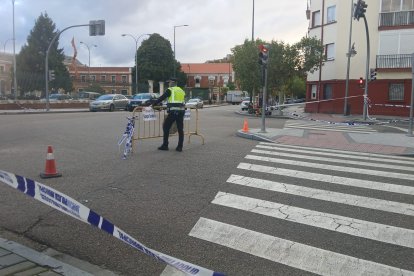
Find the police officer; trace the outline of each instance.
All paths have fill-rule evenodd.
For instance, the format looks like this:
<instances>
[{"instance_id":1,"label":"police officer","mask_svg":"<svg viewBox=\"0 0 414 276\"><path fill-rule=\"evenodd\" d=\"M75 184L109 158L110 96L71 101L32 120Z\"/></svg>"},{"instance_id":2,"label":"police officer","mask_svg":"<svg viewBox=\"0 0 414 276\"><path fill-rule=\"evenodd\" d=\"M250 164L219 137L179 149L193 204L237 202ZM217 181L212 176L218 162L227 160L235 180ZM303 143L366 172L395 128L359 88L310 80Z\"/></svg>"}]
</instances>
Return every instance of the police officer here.
<instances>
[{"instance_id":1,"label":"police officer","mask_svg":"<svg viewBox=\"0 0 414 276\"><path fill-rule=\"evenodd\" d=\"M184 126L185 104L185 91L177 86L175 78L168 79L169 87L162 96L157 99L152 105L156 105L166 99L167 99L167 111L168 115L165 119L163 125L163 144L157 149L167 151L168 149L168 142L170 129L173 123L176 122L178 134L178 144L175 151L181 152L183 147L184 137Z\"/></svg>"}]
</instances>

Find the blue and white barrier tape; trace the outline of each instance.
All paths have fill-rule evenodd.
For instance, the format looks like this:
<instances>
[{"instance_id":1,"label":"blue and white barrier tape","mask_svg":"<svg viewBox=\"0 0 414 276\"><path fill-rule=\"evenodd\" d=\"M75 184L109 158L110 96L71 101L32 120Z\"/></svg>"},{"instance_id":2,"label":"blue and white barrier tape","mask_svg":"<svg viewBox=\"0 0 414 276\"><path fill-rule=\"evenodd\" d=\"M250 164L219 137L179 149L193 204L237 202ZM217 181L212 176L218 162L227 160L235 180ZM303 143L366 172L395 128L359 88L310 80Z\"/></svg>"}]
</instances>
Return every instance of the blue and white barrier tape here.
<instances>
[{"instance_id":1,"label":"blue and white barrier tape","mask_svg":"<svg viewBox=\"0 0 414 276\"><path fill-rule=\"evenodd\" d=\"M117 238L143 253L169 265L189 275L216 276L224 276L224 274L216 272L181 260L165 254L156 251L147 247L122 230L106 219L70 197L54 189L43 184L27 178L4 171L0 170L0 181L49 206L81 221L97 227L102 230Z\"/></svg>"},{"instance_id":2,"label":"blue and white barrier tape","mask_svg":"<svg viewBox=\"0 0 414 276\"><path fill-rule=\"evenodd\" d=\"M118 140L118 144L119 148L125 141L125 146L122 159L126 159L128 155L130 155L132 151L132 141L134 133L135 127L135 121L136 117L127 117L128 122L127 123L126 129L123 135L119 141Z\"/></svg>"}]
</instances>

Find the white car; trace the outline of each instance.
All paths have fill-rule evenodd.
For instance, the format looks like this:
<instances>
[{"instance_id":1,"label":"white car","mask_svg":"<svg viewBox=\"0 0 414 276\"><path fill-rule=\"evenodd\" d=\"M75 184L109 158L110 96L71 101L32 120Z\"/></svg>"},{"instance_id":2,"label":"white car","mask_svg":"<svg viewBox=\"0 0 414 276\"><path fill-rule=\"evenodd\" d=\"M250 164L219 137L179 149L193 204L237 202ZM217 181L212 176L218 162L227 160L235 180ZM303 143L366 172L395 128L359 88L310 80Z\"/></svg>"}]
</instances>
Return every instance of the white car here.
<instances>
[{"instance_id":1,"label":"white car","mask_svg":"<svg viewBox=\"0 0 414 276\"><path fill-rule=\"evenodd\" d=\"M247 111L249 106L250 101L249 100L245 100L240 103L240 107L242 111Z\"/></svg>"},{"instance_id":2,"label":"white car","mask_svg":"<svg viewBox=\"0 0 414 276\"><path fill-rule=\"evenodd\" d=\"M191 99L184 105L188 108L203 108L203 101L197 98L193 99Z\"/></svg>"}]
</instances>

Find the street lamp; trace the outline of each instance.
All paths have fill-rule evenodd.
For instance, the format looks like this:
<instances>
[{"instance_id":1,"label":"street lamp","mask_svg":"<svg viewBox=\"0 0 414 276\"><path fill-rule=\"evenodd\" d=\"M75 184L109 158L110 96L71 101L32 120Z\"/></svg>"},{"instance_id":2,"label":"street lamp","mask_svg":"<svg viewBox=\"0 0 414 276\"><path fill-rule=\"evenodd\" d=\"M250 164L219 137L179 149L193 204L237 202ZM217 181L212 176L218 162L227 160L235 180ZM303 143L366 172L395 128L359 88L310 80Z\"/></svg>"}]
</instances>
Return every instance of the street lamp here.
<instances>
[{"instance_id":1,"label":"street lamp","mask_svg":"<svg viewBox=\"0 0 414 276\"><path fill-rule=\"evenodd\" d=\"M13 40L13 38L9 38L11 39L7 39L3 44L3 51L5 54L6 50L6 46L9 41Z\"/></svg>"},{"instance_id":2,"label":"street lamp","mask_svg":"<svg viewBox=\"0 0 414 276\"><path fill-rule=\"evenodd\" d=\"M128 36L135 40L135 57L136 65L135 76L136 90L136 94L138 94L138 57L137 53L138 47L138 42L141 37L145 35L152 35L150 34L142 34L136 38L136 37L130 34L122 34L123 37Z\"/></svg>"},{"instance_id":3,"label":"street lamp","mask_svg":"<svg viewBox=\"0 0 414 276\"><path fill-rule=\"evenodd\" d=\"M88 45L88 44L81 41L80 40L80 44L84 44L87 48L88 50L89 59L88 72L88 78L90 82L90 47L97 47L97 45L93 44L92 45Z\"/></svg>"},{"instance_id":4,"label":"street lamp","mask_svg":"<svg viewBox=\"0 0 414 276\"><path fill-rule=\"evenodd\" d=\"M16 65L16 61L15 44L16 39L15 36L15 0L12 0L13 10L13 62L14 78L13 82L14 92L15 99L17 99L17 86Z\"/></svg>"},{"instance_id":5,"label":"street lamp","mask_svg":"<svg viewBox=\"0 0 414 276\"><path fill-rule=\"evenodd\" d=\"M176 77L175 59L176 57L175 42L175 33L176 28L181 27L185 27L190 25L185 24L183 25L175 25L174 28L174 38L173 43L174 51L173 49L174 59L173 64L174 68L173 73L173 77Z\"/></svg>"}]
</instances>

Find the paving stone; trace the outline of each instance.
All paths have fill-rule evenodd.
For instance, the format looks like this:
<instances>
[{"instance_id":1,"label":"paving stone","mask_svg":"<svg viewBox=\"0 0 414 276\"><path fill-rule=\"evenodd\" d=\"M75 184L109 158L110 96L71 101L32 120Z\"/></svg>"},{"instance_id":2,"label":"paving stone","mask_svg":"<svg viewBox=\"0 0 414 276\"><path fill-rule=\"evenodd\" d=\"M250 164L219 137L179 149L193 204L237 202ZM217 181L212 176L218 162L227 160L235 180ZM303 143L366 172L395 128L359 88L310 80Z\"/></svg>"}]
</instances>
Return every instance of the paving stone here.
<instances>
[{"instance_id":1,"label":"paving stone","mask_svg":"<svg viewBox=\"0 0 414 276\"><path fill-rule=\"evenodd\" d=\"M10 254L0 257L0 265L3 266L8 266L16 264L24 261L25 259L22 257L18 255L14 254Z\"/></svg>"},{"instance_id":2,"label":"paving stone","mask_svg":"<svg viewBox=\"0 0 414 276\"><path fill-rule=\"evenodd\" d=\"M0 270L0 276L13 275L14 275L19 272L21 272L27 270L36 266L37 265L33 263L28 261L24 261L14 265L6 267Z\"/></svg>"}]
</instances>

